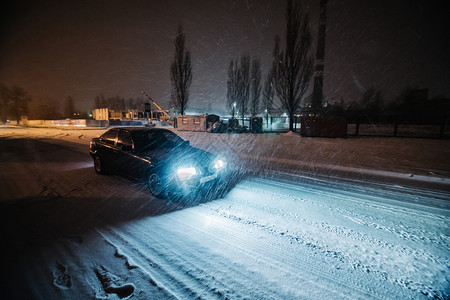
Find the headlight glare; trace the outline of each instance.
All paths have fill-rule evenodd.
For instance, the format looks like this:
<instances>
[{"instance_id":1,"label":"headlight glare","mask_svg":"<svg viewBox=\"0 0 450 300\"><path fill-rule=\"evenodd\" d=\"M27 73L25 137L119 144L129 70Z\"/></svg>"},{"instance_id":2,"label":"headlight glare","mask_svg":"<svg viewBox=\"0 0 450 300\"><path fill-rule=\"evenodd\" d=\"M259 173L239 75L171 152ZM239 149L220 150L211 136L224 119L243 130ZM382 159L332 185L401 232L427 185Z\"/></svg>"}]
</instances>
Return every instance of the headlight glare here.
<instances>
[{"instance_id":1,"label":"headlight glare","mask_svg":"<svg viewBox=\"0 0 450 300\"><path fill-rule=\"evenodd\" d=\"M193 167L190 167L186 168L180 168L177 170L177 174L179 179L184 180L188 179L193 176L197 174L197 172L195 168Z\"/></svg>"},{"instance_id":2,"label":"headlight glare","mask_svg":"<svg viewBox=\"0 0 450 300\"><path fill-rule=\"evenodd\" d=\"M219 159L215 161L213 165L214 169L219 170L223 168L225 164L223 160Z\"/></svg>"}]
</instances>

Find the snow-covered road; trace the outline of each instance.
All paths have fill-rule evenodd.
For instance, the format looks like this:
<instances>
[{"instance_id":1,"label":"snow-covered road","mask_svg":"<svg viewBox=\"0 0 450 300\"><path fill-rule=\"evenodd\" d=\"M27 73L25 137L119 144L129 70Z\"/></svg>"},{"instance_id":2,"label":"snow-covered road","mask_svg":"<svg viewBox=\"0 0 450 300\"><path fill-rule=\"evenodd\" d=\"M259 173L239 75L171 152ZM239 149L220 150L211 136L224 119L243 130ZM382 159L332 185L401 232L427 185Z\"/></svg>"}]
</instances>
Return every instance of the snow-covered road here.
<instances>
[{"instance_id":1,"label":"snow-covered road","mask_svg":"<svg viewBox=\"0 0 450 300\"><path fill-rule=\"evenodd\" d=\"M145 186L116 176L100 176L95 173L86 146L58 140L23 139L0 139L2 149L0 174L2 180L1 231L4 241L0 287L5 298L62 299L196 299L400 299L433 298L448 299L450 295L450 198L448 192L370 182L330 180L293 174L289 180L251 176L242 178L223 198L211 199L199 204L180 204L150 197Z\"/></svg>"},{"instance_id":2,"label":"snow-covered road","mask_svg":"<svg viewBox=\"0 0 450 300\"><path fill-rule=\"evenodd\" d=\"M356 187L342 186L329 188L316 184L301 183L297 184L254 178L243 181L224 198L193 207L151 218L145 218L112 227L97 230L122 256L128 263L144 274L146 278L171 296L178 298L224 298L275 299L322 298L343 299L372 298L383 299L394 298L409 299L423 296L448 298L449 262L448 252L449 238L444 232L448 232L448 209L437 208L402 202L412 195L393 192L379 196L376 190L360 191Z\"/></svg>"}]
</instances>

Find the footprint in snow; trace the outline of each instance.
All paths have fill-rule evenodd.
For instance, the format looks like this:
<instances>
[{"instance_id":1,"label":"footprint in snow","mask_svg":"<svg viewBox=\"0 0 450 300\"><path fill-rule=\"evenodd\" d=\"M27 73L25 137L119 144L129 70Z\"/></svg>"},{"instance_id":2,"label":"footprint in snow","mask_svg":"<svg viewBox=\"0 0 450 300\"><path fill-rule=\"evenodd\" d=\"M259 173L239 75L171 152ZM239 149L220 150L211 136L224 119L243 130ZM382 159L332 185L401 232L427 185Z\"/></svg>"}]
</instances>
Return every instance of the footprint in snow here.
<instances>
[{"instance_id":1,"label":"footprint in snow","mask_svg":"<svg viewBox=\"0 0 450 300\"><path fill-rule=\"evenodd\" d=\"M95 268L94 271L102 285L104 291L109 294L116 294L120 299L125 298L130 296L134 293L135 287L133 284L121 284L120 278L107 271L103 266L99 268Z\"/></svg>"},{"instance_id":2,"label":"footprint in snow","mask_svg":"<svg viewBox=\"0 0 450 300\"><path fill-rule=\"evenodd\" d=\"M114 255L115 257L120 258L125 260L125 264L128 269L131 270L137 268L137 266L131 263L130 262L128 258L124 255L120 253L118 249L116 248Z\"/></svg>"},{"instance_id":3,"label":"footprint in snow","mask_svg":"<svg viewBox=\"0 0 450 300\"><path fill-rule=\"evenodd\" d=\"M56 268L53 272L54 281L53 279L53 281L54 285L61 289L68 289L70 288L72 284L71 277L68 273L67 271L67 267L63 265L58 262L56 262Z\"/></svg>"}]
</instances>

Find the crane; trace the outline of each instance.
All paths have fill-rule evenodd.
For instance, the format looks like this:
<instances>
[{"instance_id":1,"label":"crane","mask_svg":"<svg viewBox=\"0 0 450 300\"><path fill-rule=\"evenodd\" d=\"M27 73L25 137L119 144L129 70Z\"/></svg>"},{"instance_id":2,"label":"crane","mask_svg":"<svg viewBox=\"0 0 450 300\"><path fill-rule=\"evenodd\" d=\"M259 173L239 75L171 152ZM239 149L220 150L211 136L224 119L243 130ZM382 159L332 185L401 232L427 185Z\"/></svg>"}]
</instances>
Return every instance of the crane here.
<instances>
[{"instance_id":1,"label":"crane","mask_svg":"<svg viewBox=\"0 0 450 300\"><path fill-rule=\"evenodd\" d=\"M141 91L141 93L147 97L157 108L169 118L169 120L171 119L170 115L159 106L147 93L144 92L146 91Z\"/></svg>"}]
</instances>

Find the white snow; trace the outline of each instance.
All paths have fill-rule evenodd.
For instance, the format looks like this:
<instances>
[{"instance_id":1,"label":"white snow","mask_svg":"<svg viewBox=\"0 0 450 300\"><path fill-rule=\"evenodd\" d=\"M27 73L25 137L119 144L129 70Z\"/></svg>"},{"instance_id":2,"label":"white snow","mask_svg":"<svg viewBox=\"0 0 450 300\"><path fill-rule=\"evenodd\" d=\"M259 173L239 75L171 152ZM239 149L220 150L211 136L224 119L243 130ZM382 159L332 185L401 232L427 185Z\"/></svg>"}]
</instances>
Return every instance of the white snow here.
<instances>
[{"instance_id":1,"label":"white snow","mask_svg":"<svg viewBox=\"0 0 450 300\"><path fill-rule=\"evenodd\" d=\"M2 290L6 297L17 298L31 296L43 299L115 299L119 298L148 299L393 299L450 298L450 188L450 140L367 138L331 139L302 137L295 134L221 134L176 132L196 146L226 156L234 167L258 176L244 178L222 198L190 206L152 198L144 186L117 176L100 176L94 173L88 152L89 140L107 129L0 127L0 140L27 138L48 143L44 151L34 152L33 148L17 151L1 149L2 231L10 252L1 276ZM63 152L53 145L65 147Z\"/></svg>"},{"instance_id":2,"label":"white snow","mask_svg":"<svg viewBox=\"0 0 450 300\"><path fill-rule=\"evenodd\" d=\"M190 141L192 145L215 153L227 153L232 159L237 156L250 160L261 169L275 166L276 169L288 169L293 172L297 171L326 174L335 171L352 174L356 178L366 175L389 178L400 178L412 181L436 182L445 185L450 185L450 140L402 138L389 138L367 137L340 139L328 138L312 138L302 137L292 131L284 134L214 134L202 132L179 131L172 129L183 138ZM0 132L0 136L8 136L57 139L87 145L91 139L104 133L107 129L70 127L51 128L3 126Z\"/></svg>"}]
</instances>

